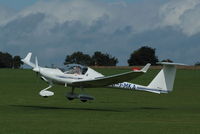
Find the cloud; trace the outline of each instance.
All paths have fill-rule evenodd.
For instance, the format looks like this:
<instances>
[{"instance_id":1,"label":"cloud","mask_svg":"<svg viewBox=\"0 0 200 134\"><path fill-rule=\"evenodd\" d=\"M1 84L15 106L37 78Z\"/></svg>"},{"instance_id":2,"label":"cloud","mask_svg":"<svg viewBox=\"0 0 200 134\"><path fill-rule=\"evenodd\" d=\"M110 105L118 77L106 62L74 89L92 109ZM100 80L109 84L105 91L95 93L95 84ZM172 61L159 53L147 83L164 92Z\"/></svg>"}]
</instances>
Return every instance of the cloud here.
<instances>
[{"instance_id":1,"label":"cloud","mask_svg":"<svg viewBox=\"0 0 200 134\"><path fill-rule=\"evenodd\" d=\"M13 15L8 15L6 10L2 23L0 21L0 50L23 56L25 56L28 51L31 51L39 57L41 64L45 65L56 64L63 64L66 54L70 54L76 51L82 51L86 53L91 54L95 51L99 50L110 54L118 58L119 58L119 65L126 65L131 52L143 45L148 45L157 49L158 56L162 59L170 58L177 61L184 62L187 56L196 56L199 51L191 49L191 47L200 49L197 45L199 34L198 13L200 9L198 5L198 1L191 2L186 0L181 1L177 0L161 2L157 0L128 3L124 2L102 2L91 0L70 0L66 1L60 0L51 0L49 1L40 1L33 5L21 11L17 12ZM195 61L188 60L187 62L191 63Z\"/></svg>"},{"instance_id":2,"label":"cloud","mask_svg":"<svg viewBox=\"0 0 200 134\"><path fill-rule=\"evenodd\" d=\"M188 35L189 36L191 36L199 33L200 31L200 13L199 15L200 9L200 4L199 4L193 9L191 9L191 10L187 12L180 18L182 23L181 24L180 26L183 32L184 33Z\"/></svg>"},{"instance_id":3,"label":"cloud","mask_svg":"<svg viewBox=\"0 0 200 134\"><path fill-rule=\"evenodd\" d=\"M10 18L14 15L14 10L12 10L12 9L1 6L0 7L0 25L7 23L7 22L9 19Z\"/></svg>"},{"instance_id":4,"label":"cloud","mask_svg":"<svg viewBox=\"0 0 200 134\"><path fill-rule=\"evenodd\" d=\"M200 28L199 26L199 22L198 18L200 18L200 14L198 14L198 12L200 9L200 0L172 0L160 7L160 14L159 14L161 18L161 27L170 26L172 26L179 29L185 34L189 36L191 36L199 32Z\"/></svg>"}]
</instances>

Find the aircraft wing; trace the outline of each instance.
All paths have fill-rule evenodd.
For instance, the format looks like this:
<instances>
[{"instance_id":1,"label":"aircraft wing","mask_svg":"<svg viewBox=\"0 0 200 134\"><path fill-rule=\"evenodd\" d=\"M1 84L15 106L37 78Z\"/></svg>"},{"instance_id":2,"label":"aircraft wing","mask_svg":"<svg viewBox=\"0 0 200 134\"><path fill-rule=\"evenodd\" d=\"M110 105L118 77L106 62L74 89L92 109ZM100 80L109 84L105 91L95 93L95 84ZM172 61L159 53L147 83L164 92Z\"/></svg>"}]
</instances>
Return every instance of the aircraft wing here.
<instances>
[{"instance_id":1,"label":"aircraft wing","mask_svg":"<svg viewBox=\"0 0 200 134\"><path fill-rule=\"evenodd\" d=\"M101 77L89 80L85 80L74 82L72 84L73 86L78 87L101 87L110 85L119 83L132 80L145 73L149 69L150 65L151 64L147 64L143 69L136 71L132 71L124 73L108 76L102 77Z\"/></svg>"}]
</instances>

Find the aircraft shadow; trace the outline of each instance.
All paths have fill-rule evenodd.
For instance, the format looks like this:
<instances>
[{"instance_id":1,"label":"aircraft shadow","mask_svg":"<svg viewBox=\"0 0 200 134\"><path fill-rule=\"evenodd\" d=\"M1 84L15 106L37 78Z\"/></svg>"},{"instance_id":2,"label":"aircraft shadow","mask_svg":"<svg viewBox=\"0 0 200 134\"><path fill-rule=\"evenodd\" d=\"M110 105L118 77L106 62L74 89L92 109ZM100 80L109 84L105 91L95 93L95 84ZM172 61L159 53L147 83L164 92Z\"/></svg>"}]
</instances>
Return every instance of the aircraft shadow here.
<instances>
[{"instance_id":1,"label":"aircraft shadow","mask_svg":"<svg viewBox=\"0 0 200 134\"><path fill-rule=\"evenodd\" d=\"M168 108L156 107L139 107L137 108L132 108L136 110L136 109L141 110L166 110Z\"/></svg>"},{"instance_id":2,"label":"aircraft shadow","mask_svg":"<svg viewBox=\"0 0 200 134\"><path fill-rule=\"evenodd\" d=\"M34 109L49 110L68 110L83 111L93 111L108 112L128 112L138 110L165 110L168 108L156 107L132 107L131 109L131 107L127 109L120 110L116 109L111 109L95 108L82 108L66 107L59 107L43 106L27 105L10 105L8 106L21 108Z\"/></svg>"},{"instance_id":3,"label":"aircraft shadow","mask_svg":"<svg viewBox=\"0 0 200 134\"><path fill-rule=\"evenodd\" d=\"M9 105L9 106L21 108L37 109L50 110L69 110L84 111L96 111L111 112L123 112L119 110L108 109L94 108L76 108L72 107L74 108L70 107L57 107L45 106L41 106L27 105Z\"/></svg>"}]
</instances>

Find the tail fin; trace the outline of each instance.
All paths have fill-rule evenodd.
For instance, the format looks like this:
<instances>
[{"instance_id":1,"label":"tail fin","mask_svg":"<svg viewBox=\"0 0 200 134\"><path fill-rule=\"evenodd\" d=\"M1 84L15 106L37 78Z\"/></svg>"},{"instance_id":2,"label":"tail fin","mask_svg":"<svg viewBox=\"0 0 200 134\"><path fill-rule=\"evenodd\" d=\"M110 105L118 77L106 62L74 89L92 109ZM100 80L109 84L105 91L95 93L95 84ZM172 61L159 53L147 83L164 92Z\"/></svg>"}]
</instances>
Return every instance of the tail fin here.
<instances>
[{"instance_id":1,"label":"tail fin","mask_svg":"<svg viewBox=\"0 0 200 134\"><path fill-rule=\"evenodd\" d=\"M31 59L32 53L30 51L25 58L21 60L21 61L30 66L33 68L35 67L35 64L30 61Z\"/></svg>"},{"instance_id":2,"label":"tail fin","mask_svg":"<svg viewBox=\"0 0 200 134\"><path fill-rule=\"evenodd\" d=\"M173 88L176 72L176 66L179 65L183 65L185 64L173 63L164 62L160 62L158 63L163 65L163 68L152 81L147 87L149 88L161 90L166 91L168 92L173 90Z\"/></svg>"}]
</instances>

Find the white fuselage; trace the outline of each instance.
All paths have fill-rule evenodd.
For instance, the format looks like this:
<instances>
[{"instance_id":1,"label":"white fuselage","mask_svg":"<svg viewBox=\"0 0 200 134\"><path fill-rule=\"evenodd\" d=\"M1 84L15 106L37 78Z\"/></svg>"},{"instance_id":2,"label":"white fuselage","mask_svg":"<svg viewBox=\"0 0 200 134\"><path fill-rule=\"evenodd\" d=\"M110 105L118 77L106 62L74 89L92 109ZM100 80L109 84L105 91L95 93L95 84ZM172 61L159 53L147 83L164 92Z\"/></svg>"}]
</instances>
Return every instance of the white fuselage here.
<instances>
[{"instance_id":1,"label":"white fuselage","mask_svg":"<svg viewBox=\"0 0 200 134\"><path fill-rule=\"evenodd\" d=\"M46 68L40 67L40 73L42 78L46 81L53 84L54 83L67 86L73 86L71 85L74 81L75 82L82 80L89 80L94 79L99 77L103 77L103 75L97 72L90 68L88 68L88 71L84 74L86 75L74 74L66 74L64 73L59 69ZM159 90L156 90L152 88L148 88L145 86L140 85L127 82L121 82L123 83L119 83L108 86L109 87L114 88L118 88L132 90L137 90L153 92L157 93L158 91ZM165 91L160 91L159 92L166 93L166 91Z\"/></svg>"},{"instance_id":2,"label":"white fuselage","mask_svg":"<svg viewBox=\"0 0 200 134\"><path fill-rule=\"evenodd\" d=\"M151 64L148 64L138 71L132 71L115 75L109 76L105 76L88 67L76 64L74 65L69 65L68 68L60 68L62 69L54 68L50 68L40 67L38 64L37 56L35 59L35 64L30 61L31 59L32 54L31 52L27 54L27 55L22 61L26 64L32 67L34 72L36 72L40 74L42 79L50 84L49 85L48 87L40 91L39 94L44 97L54 96L54 92L47 90L50 89L53 85L54 84L60 84L65 86L70 86L72 87L72 91L66 97L70 100L77 98L84 102L88 100L93 100L94 98L90 96L86 95L78 95L74 93L74 89L78 87L79 88L84 89L82 88L95 87L105 87L118 88L131 90L135 90L146 91L160 94L161 93L167 93L171 91L172 91L174 83L176 71L176 65L181 65L183 64L173 63L161 62L160 65L161 63L164 67L163 68L150 83L148 86L144 86L131 83L127 82L123 82L125 81L134 79L141 75L141 74L146 73L149 68Z\"/></svg>"},{"instance_id":3,"label":"white fuselage","mask_svg":"<svg viewBox=\"0 0 200 134\"><path fill-rule=\"evenodd\" d=\"M50 82L64 85L69 85L70 87L71 83L82 80L89 80L94 79L99 77L103 77L103 75L97 72L90 68L89 67L87 71L84 75L80 74L69 74L63 73L60 69L46 68L40 67L40 73L42 78L46 81Z\"/></svg>"}]
</instances>

